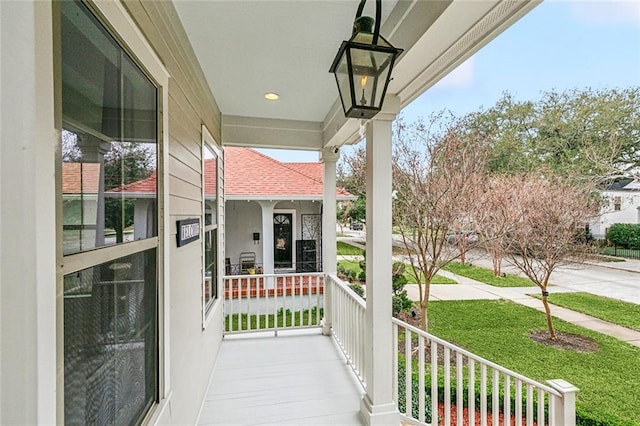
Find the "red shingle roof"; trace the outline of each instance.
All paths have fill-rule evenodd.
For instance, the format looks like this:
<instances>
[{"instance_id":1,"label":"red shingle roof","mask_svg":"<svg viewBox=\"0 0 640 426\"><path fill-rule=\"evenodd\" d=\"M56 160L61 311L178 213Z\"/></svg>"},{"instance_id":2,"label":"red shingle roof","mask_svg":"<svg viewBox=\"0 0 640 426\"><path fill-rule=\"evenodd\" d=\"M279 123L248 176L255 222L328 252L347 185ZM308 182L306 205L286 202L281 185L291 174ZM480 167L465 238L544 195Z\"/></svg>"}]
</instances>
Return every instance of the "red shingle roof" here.
<instances>
[{"instance_id":1,"label":"red shingle roof","mask_svg":"<svg viewBox=\"0 0 640 426\"><path fill-rule=\"evenodd\" d=\"M272 196L280 198L290 196L312 196L321 197L323 193L323 163L283 163L249 148L226 147L225 152L225 195L230 196ZM349 196L349 192L339 189L336 193L341 196Z\"/></svg>"},{"instance_id":2,"label":"red shingle roof","mask_svg":"<svg viewBox=\"0 0 640 426\"><path fill-rule=\"evenodd\" d=\"M239 197L272 197L276 198L299 197L323 197L323 164L318 162L308 163L283 163L249 148L227 147L224 149L225 167L225 195ZM63 193L80 193L80 163L63 163ZM84 163L83 168L82 181L84 193L96 193L98 188L99 170L99 165L95 163ZM156 191L156 172L147 178L112 190L109 192L151 193ZM205 194L214 194L217 181L216 160L205 160ZM338 188L336 192L339 197L349 197L352 195L342 188Z\"/></svg>"},{"instance_id":3,"label":"red shingle roof","mask_svg":"<svg viewBox=\"0 0 640 426\"><path fill-rule=\"evenodd\" d=\"M117 192L140 193L155 193L157 189L157 178L155 170L150 176L146 178L121 187L111 189L109 192Z\"/></svg>"}]
</instances>

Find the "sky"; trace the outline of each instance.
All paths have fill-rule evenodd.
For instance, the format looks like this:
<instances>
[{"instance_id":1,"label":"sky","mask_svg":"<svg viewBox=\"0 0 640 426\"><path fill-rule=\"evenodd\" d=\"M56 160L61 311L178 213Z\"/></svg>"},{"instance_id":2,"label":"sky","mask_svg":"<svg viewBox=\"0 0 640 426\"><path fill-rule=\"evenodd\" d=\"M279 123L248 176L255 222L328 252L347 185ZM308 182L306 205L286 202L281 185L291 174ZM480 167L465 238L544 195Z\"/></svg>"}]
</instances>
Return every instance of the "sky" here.
<instances>
[{"instance_id":1,"label":"sky","mask_svg":"<svg viewBox=\"0 0 640 426\"><path fill-rule=\"evenodd\" d=\"M545 91L561 91L577 88L607 89L640 86L640 0L595 0L587 1L565 0L546 0L509 28L409 105L401 113L405 120L410 122L419 117L427 117L432 113L447 109L459 115L491 107L507 90L517 100L538 100ZM317 152L270 150L259 150L281 161L318 161Z\"/></svg>"}]
</instances>

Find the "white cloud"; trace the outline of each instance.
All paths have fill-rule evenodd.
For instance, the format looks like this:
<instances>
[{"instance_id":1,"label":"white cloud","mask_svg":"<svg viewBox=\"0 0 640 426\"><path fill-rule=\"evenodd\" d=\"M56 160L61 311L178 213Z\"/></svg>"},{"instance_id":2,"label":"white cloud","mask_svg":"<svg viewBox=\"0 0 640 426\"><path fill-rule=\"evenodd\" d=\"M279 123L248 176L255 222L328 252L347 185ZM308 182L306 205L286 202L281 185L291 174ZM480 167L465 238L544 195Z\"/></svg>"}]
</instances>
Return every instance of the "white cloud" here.
<instances>
[{"instance_id":1,"label":"white cloud","mask_svg":"<svg viewBox=\"0 0 640 426\"><path fill-rule=\"evenodd\" d=\"M574 17L587 23L595 25L606 24L635 24L640 25L640 0L594 0L590 1L571 1L571 11Z\"/></svg>"},{"instance_id":2,"label":"white cloud","mask_svg":"<svg viewBox=\"0 0 640 426\"><path fill-rule=\"evenodd\" d=\"M461 64L436 84L433 88L442 89L453 89L464 88L472 86L475 81L475 62L473 56Z\"/></svg>"}]
</instances>

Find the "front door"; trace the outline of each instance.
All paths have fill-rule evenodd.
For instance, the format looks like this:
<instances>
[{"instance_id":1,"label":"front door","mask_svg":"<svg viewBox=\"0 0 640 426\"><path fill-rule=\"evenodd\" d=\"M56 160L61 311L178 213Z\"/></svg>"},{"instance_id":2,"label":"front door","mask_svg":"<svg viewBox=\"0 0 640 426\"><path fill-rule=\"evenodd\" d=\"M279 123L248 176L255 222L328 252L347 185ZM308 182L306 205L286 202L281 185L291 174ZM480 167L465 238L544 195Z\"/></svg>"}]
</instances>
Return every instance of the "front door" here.
<instances>
[{"instance_id":1,"label":"front door","mask_svg":"<svg viewBox=\"0 0 640 426\"><path fill-rule=\"evenodd\" d=\"M274 214L273 224L274 240L275 244L274 249L274 269L281 269L292 268L292 215L293 214L279 213Z\"/></svg>"}]
</instances>

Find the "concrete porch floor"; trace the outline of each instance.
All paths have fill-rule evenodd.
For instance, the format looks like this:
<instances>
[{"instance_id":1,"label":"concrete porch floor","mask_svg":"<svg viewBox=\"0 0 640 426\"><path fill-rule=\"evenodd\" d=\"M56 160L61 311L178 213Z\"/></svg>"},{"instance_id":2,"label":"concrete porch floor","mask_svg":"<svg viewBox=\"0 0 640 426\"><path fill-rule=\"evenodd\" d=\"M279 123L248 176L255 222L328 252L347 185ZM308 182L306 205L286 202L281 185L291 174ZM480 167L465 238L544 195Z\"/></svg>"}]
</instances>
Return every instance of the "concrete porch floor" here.
<instances>
[{"instance_id":1,"label":"concrete porch floor","mask_svg":"<svg viewBox=\"0 0 640 426\"><path fill-rule=\"evenodd\" d=\"M319 328L310 330L280 331L277 338L270 332L226 336L222 342L220 352L200 415L198 425L277 425L293 424L302 425L360 425L359 410L363 390L332 338L322 335Z\"/></svg>"}]
</instances>

